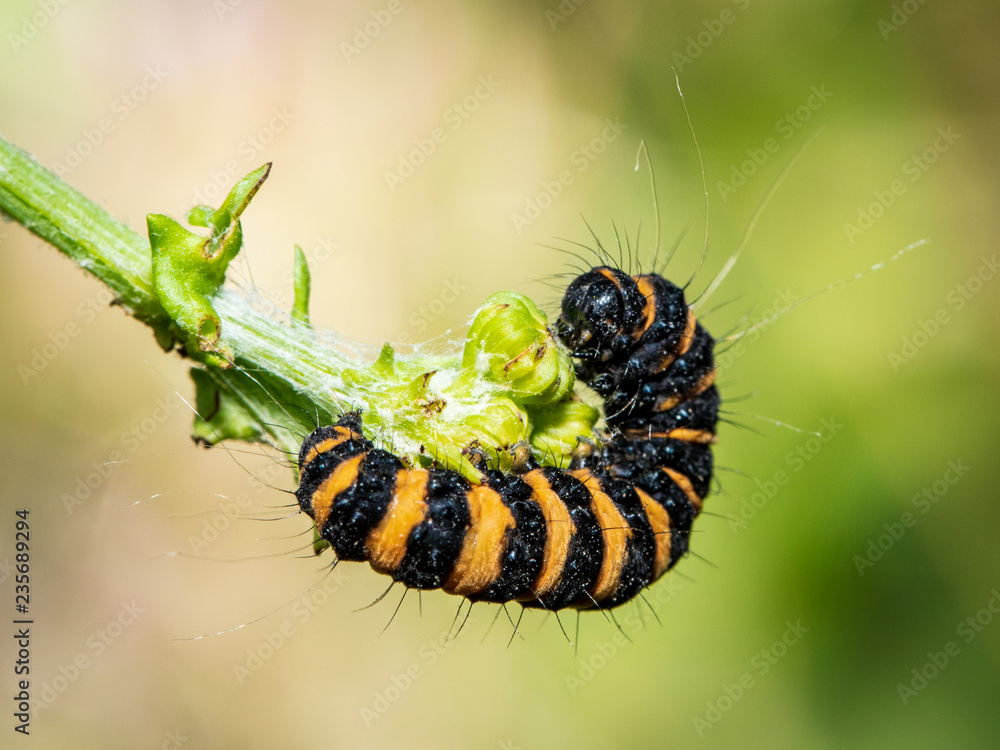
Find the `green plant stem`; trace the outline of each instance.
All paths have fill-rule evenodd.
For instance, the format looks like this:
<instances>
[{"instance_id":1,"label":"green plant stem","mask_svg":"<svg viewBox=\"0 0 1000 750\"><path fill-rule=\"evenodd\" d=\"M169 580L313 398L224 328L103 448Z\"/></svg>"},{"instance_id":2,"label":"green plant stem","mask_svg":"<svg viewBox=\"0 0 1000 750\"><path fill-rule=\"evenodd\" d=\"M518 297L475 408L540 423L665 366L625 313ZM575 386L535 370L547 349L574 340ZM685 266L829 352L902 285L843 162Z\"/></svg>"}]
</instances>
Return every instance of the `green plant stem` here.
<instances>
[{"instance_id":1,"label":"green plant stem","mask_svg":"<svg viewBox=\"0 0 1000 750\"><path fill-rule=\"evenodd\" d=\"M39 164L32 156L0 137L0 212L52 245L111 289L118 305L131 315L151 327L159 343L168 348L173 341L172 322L153 291L150 242ZM215 305L223 321L226 340L233 348L239 368L211 371L218 385L231 393L263 424L279 424L282 428L265 430L274 443L287 450L295 451L302 433L315 426L314 422L337 412L337 371L362 364L312 335L289 341L285 324L260 312L249 296L242 291L226 287L215 297ZM298 437L283 428L297 426Z\"/></svg>"},{"instance_id":2,"label":"green plant stem","mask_svg":"<svg viewBox=\"0 0 1000 750\"><path fill-rule=\"evenodd\" d=\"M170 321L157 300L152 287L149 242L40 165L32 156L0 137L0 211L58 249L82 268L90 272L110 288L117 300L130 314L154 328L165 330Z\"/></svg>"}]
</instances>

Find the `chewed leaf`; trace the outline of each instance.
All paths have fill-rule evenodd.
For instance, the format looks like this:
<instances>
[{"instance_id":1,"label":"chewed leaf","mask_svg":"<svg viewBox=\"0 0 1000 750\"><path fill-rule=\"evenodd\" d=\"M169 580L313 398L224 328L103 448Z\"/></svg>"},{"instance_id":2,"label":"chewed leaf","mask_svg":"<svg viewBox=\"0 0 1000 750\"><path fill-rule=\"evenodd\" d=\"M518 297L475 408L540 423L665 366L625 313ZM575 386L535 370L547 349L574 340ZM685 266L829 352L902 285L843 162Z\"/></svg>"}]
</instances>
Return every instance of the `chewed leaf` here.
<instances>
[{"instance_id":1,"label":"chewed leaf","mask_svg":"<svg viewBox=\"0 0 1000 750\"><path fill-rule=\"evenodd\" d=\"M233 360L233 352L221 342L221 322L212 304L212 298L224 283L227 266L242 248L242 232L239 218L269 173L270 164L266 164L237 183L218 210L212 211L207 207L197 207L188 213L188 218L192 225L211 228L211 235L205 237L190 231L171 218L161 214L151 214L146 217L152 256L152 273L154 290L162 306L180 330L182 339L190 355L207 363L226 368Z\"/></svg>"}]
</instances>

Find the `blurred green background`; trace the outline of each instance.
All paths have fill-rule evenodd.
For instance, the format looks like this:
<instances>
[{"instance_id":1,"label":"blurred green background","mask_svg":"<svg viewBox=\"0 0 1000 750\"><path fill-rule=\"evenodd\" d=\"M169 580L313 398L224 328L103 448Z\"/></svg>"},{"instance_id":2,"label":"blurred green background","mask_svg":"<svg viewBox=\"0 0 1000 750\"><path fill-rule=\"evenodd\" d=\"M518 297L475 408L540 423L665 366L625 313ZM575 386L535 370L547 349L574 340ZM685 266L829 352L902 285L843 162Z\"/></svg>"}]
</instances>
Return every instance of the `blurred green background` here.
<instances>
[{"instance_id":1,"label":"blurred green background","mask_svg":"<svg viewBox=\"0 0 1000 750\"><path fill-rule=\"evenodd\" d=\"M678 69L704 163L710 201L709 254L690 289L703 290L737 245L749 218L783 167L813 138L766 208L736 269L702 310L728 304L703 319L716 334L873 265L920 238L931 242L868 278L798 308L720 358L729 412L717 449L720 487L697 527L692 556L648 592L649 604L616 613L629 642L599 613L583 616L575 650L552 618L528 612L512 644L506 616L480 604L458 638L441 646L458 602L440 593L407 597L389 628L397 594L359 613L386 585L364 565L346 565L324 578L326 560L306 557L307 518L262 522L287 500L292 475L272 458L190 446L187 366L159 351L145 329L107 305L98 284L18 226L0 224L0 411L2 609L11 613L14 508L29 507L32 527L32 690L49 704L32 717L34 747L707 747L995 747L1000 726L1000 510L997 505L998 119L1000 8L993 2L523 2L75 2L7 0L0 11L0 132L138 229L149 211L179 215L194 203L217 200L235 179L270 159L275 169L243 221L249 247L242 271L279 300L290 300L291 247L297 241L313 261L313 320L367 343L456 335L482 300L498 289L520 290L553 309L559 295L542 282L571 269L568 257L548 247L591 242L581 215L608 244L616 226L639 238L639 261L652 261L654 219L648 174L634 171L638 144L646 140L655 172L665 246L690 228L666 274L684 282L699 265L705 211L701 170L670 68ZM7 636L0 671L11 696L14 656ZM774 425L759 416L824 434L822 439ZM181 640L243 625L223 636Z\"/></svg>"}]
</instances>

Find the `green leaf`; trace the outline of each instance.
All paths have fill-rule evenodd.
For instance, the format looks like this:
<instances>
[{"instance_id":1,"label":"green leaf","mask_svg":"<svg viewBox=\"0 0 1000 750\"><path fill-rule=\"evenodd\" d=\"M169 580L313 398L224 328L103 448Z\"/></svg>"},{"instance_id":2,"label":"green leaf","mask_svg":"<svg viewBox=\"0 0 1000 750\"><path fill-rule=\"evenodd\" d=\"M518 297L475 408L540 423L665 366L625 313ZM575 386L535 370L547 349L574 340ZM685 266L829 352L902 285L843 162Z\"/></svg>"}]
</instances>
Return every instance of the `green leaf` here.
<instances>
[{"instance_id":1,"label":"green leaf","mask_svg":"<svg viewBox=\"0 0 1000 750\"><path fill-rule=\"evenodd\" d=\"M301 247L297 243L294 247L293 274L293 280L294 300L292 310L292 318L295 323L311 328L309 313L309 307L311 287L311 275L305 255Z\"/></svg>"},{"instance_id":2,"label":"green leaf","mask_svg":"<svg viewBox=\"0 0 1000 750\"><path fill-rule=\"evenodd\" d=\"M223 440L239 440L249 442L255 442L265 439L255 415L228 389L221 388L210 372L200 367L194 367L189 371L195 386L196 415L194 421L192 437L197 441L209 445L213 445Z\"/></svg>"}]
</instances>

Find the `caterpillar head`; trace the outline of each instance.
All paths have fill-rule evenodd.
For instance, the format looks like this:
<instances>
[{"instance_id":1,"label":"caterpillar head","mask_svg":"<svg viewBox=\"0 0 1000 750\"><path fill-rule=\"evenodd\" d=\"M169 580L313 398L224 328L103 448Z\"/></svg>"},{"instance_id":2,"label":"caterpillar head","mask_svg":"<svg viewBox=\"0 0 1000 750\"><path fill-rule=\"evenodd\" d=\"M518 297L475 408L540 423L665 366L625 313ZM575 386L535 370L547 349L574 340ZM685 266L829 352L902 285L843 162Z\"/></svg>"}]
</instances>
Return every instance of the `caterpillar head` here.
<instances>
[{"instance_id":1,"label":"caterpillar head","mask_svg":"<svg viewBox=\"0 0 1000 750\"><path fill-rule=\"evenodd\" d=\"M641 322L645 299L633 278L618 270L607 267L598 267L578 277L569 285L562 299L562 311L556 323L556 333L573 355L591 368L619 360L626 356L634 344L634 332Z\"/></svg>"}]
</instances>

